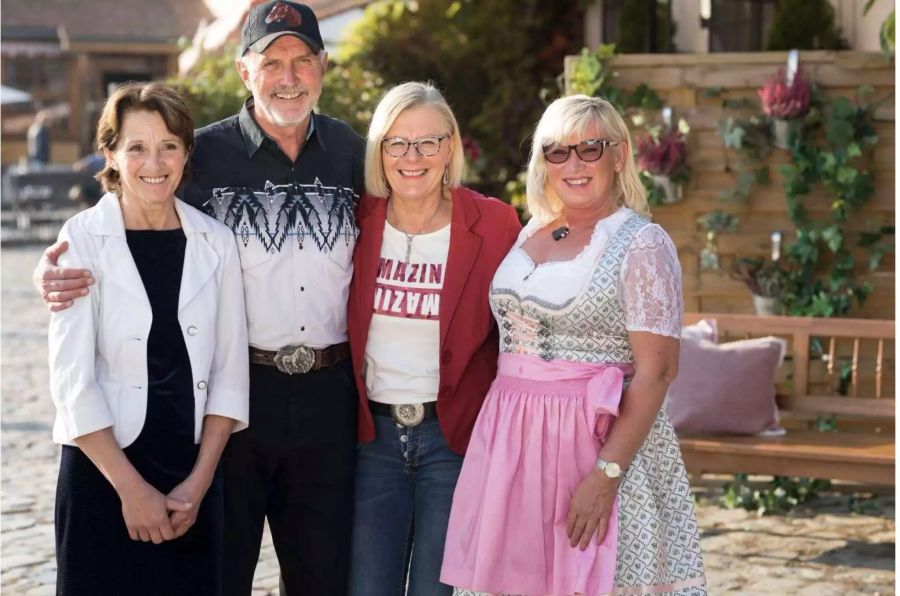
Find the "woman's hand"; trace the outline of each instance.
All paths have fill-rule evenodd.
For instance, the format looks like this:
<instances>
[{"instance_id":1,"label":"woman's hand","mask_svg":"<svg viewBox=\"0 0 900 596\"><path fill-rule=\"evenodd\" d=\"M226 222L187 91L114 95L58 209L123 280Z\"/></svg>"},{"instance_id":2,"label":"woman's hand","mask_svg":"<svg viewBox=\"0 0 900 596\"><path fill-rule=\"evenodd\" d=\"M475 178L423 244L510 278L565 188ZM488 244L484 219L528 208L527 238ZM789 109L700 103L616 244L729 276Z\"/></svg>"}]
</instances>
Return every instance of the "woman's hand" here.
<instances>
[{"instance_id":1,"label":"woman's hand","mask_svg":"<svg viewBox=\"0 0 900 596\"><path fill-rule=\"evenodd\" d=\"M667 387L677 373L679 353L679 343L677 339L662 336L647 332L630 332L629 336L634 354L635 373L620 402L620 410L598 455L608 461L621 462L631 462L646 438L655 421L666 393ZM620 479L609 478L603 471L594 468L580 483L573 494L567 524L567 534L573 546L579 545L584 550L596 530L598 545L605 537Z\"/></svg>"},{"instance_id":2,"label":"woman's hand","mask_svg":"<svg viewBox=\"0 0 900 596\"><path fill-rule=\"evenodd\" d=\"M123 516L131 539L146 542L151 541L155 544L174 539L176 535L169 520L169 511L188 511L191 507L191 503L165 496L148 483L143 480L120 492Z\"/></svg>"},{"instance_id":3,"label":"woman's hand","mask_svg":"<svg viewBox=\"0 0 900 596\"><path fill-rule=\"evenodd\" d=\"M131 540L151 541L158 544L176 537L170 523L168 511L183 511L190 508L191 504L163 495L140 476L117 443L111 426L76 438L74 442L91 460L113 487L118 495L122 504L122 514Z\"/></svg>"},{"instance_id":4,"label":"woman's hand","mask_svg":"<svg viewBox=\"0 0 900 596\"><path fill-rule=\"evenodd\" d=\"M175 510L170 514L169 519L175 538L181 537L195 524L201 503L210 484L198 480L196 474L191 474L168 494L168 498L181 502L189 504L189 508L182 510Z\"/></svg>"},{"instance_id":5,"label":"woman's hand","mask_svg":"<svg viewBox=\"0 0 900 596\"><path fill-rule=\"evenodd\" d=\"M617 492L619 481L608 477L604 472L594 469L581 481L573 494L566 526L567 535L570 539L572 547L579 546L582 551L586 549L595 533L597 537L597 544L602 543L607 531L609 518Z\"/></svg>"},{"instance_id":6,"label":"woman's hand","mask_svg":"<svg viewBox=\"0 0 900 596\"><path fill-rule=\"evenodd\" d=\"M199 452L194 468L187 478L169 493L169 499L190 504L186 509L174 510L169 519L176 538L183 535L194 525L203 499L212 483L219 460L236 422L233 418L208 413L204 418L203 428Z\"/></svg>"}]
</instances>

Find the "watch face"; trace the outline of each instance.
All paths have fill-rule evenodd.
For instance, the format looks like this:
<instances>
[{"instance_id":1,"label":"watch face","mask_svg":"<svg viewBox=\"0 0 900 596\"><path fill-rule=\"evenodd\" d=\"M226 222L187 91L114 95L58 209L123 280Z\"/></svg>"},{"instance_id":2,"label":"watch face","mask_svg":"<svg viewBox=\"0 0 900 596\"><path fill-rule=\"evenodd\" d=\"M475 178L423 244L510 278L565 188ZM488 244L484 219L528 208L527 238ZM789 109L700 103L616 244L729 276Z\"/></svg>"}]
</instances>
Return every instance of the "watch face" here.
<instances>
[{"instance_id":1,"label":"watch face","mask_svg":"<svg viewBox=\"0 0 900 596\"><path fill-rule=\"evenodd\" d=\"M612 478L616 478L620 476L621 472L621 468L617 463L613 462L608 462L605 467L604 470L608 476Z\"/></svg>"}]
</instances>

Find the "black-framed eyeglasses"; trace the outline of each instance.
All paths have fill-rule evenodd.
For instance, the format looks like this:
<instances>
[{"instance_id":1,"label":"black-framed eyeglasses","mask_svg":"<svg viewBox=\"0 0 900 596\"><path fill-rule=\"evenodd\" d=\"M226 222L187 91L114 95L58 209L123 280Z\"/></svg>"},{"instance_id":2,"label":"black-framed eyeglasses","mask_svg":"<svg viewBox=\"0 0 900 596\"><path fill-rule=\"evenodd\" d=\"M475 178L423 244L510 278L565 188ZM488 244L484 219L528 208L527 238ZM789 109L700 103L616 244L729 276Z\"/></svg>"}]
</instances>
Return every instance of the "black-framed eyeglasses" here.
<instances>
[{"instance_id":1,"label":"black-framed eyeglasses","mask_svg":"<svg viewBox=\"0 0 900 596\"><path fill-rule=\"evenodd\" d=\"M424 157L428 157L436 155L440 151L442 141L450 136L448 135L433 135L431 136L424 136L414 140L409 140L403 137L388 137L382 140L382 144L385 151L390 156L396 158L401 158L406 155L410 147L414 147L419 154Z\"/></svg>"},{"instance_id":2,"label":"black-framed eyeglasses","mask_svg":"<svg viewBox=\"0 0 900 596\"><path fill-rule=\"evenodd\" d=\"M602 139L588 139L577 144L571 145L547 145L543 147L543 153L546 160L551 163L557 164L561 164L567 161L573 149L580 160L587 162L594 162L598 160L602 157L607 146L616 146L619 142Z\"/></svg>"}]
</instances>

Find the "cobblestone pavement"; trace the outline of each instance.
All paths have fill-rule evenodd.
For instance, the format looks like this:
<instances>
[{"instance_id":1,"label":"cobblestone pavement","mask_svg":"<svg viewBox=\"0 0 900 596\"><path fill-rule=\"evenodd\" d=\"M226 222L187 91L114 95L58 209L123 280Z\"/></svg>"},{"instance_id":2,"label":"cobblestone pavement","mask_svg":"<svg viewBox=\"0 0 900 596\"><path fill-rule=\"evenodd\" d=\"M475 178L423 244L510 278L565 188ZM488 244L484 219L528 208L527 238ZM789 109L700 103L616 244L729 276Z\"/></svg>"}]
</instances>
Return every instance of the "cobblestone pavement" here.
<instances>
[{"instance_id":1,"label":"cobblestone pavement","mask_svg":"<svg viewBox=\"0 0 900 596\"><path fill-rule=\"evenodd\" d=\"M858 594L894 594L894 498L888 496L866 502L866 514L850 513L845 496L820 498L814 505L785 516L758 517L745 511L727 510L705 502L698 507L711 594L826 596ZM55 570L53 530L53 510L58 452L49 435L54 414L46 379L46 328L48 316L30 285L30 272L41 251L35 248L11 248L2 250L2 317L2 365L0 383L2 398L2 473L0 477L0 539L3 543L0 564L0 590L9 595L55 595ZM254 596L277 594L278 567L267 532L254 584Z\"/></svg>"}]
</instances>

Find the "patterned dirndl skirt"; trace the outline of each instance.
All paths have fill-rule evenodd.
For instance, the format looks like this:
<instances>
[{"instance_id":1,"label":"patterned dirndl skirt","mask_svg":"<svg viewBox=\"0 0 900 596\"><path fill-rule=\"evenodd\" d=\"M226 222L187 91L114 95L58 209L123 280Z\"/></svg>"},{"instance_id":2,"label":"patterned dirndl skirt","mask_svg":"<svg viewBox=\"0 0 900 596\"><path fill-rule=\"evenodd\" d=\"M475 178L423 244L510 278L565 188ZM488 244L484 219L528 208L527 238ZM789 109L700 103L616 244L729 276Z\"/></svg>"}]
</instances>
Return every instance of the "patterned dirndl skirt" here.
<instances>
[{"instance_id":1,"label":"patterned dirndl skirt","mask_svg":"<svg viewBox=\"0 0 900 596\"><path fill-rule=\"evenodd\" d=\"M498 372L474 428L454 496L440 581L457 587L456 595L509 594L540 596L665 593L683 595L705 595L705 581L698 530L691 494L675 433L662 411L622 479L604 541L598 545L594 539L585 551L570 546L565 529L571 496L578 484L593 468L599 449L617 412L622 393L625 366L544 360L532 355L501 354Z\"/></svg>"}]
</instances>

